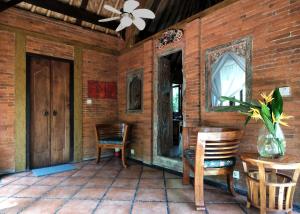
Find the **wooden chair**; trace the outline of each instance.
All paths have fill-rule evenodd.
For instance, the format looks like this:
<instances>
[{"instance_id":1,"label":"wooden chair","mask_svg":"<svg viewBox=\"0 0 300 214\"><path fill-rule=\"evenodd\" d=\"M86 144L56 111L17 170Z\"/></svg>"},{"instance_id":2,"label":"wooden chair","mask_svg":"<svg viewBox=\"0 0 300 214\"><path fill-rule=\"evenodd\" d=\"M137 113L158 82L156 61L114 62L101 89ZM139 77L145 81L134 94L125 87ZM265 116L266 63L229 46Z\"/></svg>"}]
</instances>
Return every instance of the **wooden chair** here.
<instances>
[{"instance_id":1,"label":"wooden chair","mask_svg":"<svg viewBox=\"0 0 300 214\"><path fill-rule=\"evenodd\" d=\"M193 170L194 174L195 205L197 210L205 210L204 199L204 190L203 181L205 175L226 175L227 177L228 190L234 195L233 176L233 171L236 161L236 156L241 138L243 134L241 130L226 128L200 127L185 127L183 130L183 146L184 150L183 155L183 184L189 184L190 178L189 179L190 170Z\"/></svg>"},{"instance_id":2,"label":"wooden chair","mask_svg":"<svg viewBox=\"0 0 300 214\"><path fill-rule=\"evenodd\" d=\"M128 124L124 123L108 123L106 124L96 124L95 128L96 132L97 150L97 163L101 162L100 161L101 155L101 150L104 149L112 149L119 148L122 152L122 163L125 169L127 167L126 162L126 154L125 156L126 147L129 142L129 131L130 127Z\"/></svg>"}]
</instances>

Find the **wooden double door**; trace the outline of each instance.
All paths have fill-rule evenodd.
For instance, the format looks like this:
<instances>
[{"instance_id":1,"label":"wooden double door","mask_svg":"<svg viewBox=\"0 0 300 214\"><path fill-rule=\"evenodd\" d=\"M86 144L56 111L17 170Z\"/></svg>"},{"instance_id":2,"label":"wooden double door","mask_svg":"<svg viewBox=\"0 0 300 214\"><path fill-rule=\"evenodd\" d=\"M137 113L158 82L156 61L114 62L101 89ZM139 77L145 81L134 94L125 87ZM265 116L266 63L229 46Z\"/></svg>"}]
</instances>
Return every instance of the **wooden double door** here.
<instances>
[{"instance_id":1,"label":"wooden double door","mask_svg":"<svg viewBox=\"0 0 300 214\"><path fill-rule=\"evenodd\" d=\"M36 168L60 164L70 161L70 71L71 67L70 62L40 57L41 56L29 56L30 88L30 156L30 168Z\"/></svg>"}]
</instances>

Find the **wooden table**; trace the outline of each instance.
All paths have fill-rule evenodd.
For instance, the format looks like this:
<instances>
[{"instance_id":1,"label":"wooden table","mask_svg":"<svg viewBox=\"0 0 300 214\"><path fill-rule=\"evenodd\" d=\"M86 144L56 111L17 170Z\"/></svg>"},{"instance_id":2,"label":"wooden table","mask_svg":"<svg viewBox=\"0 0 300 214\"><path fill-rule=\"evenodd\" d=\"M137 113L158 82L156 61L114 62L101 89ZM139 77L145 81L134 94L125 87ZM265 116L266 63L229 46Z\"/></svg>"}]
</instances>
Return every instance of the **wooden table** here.
<instances>
[{"instance_id":1,"label":"wooden table","mask_svg":"<svg viewBox=\"0 0 300 214\"><path fill-rule=\"evenodd\" d=\"M246 180L248 189L247 208L250 208L251 205L255 207L260 208L260 213L263 214L267 211L273 211L277 210L284 211L288 213L292 213L293 203L293 198L297 183L298 178L300 173L300 158L295 156L289 155L285 155L284 157L273 159L259 157L259 155L255 153L244 153L240 155L240 156L243 163L244 171L246 174ZM289 172L289 175L287 175L281 172Z\"/></svg>"}]
</instances>

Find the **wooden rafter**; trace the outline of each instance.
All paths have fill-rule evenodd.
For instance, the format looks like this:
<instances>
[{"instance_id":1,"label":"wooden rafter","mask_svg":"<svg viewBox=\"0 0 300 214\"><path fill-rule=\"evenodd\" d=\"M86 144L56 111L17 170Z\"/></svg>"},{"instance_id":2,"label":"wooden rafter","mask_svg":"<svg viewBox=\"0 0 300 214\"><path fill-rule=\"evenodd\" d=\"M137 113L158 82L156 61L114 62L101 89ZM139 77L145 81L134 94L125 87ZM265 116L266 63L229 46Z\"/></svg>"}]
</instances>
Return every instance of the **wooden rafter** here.
<instances>
[{"instance_id":1,"label":"wooden rafter","mask_svg":"<svg viewBox=\"0 0 300 214\"><path fill-rule=\"evenodd\" d=\"M98 20L101 19L106 18L104 17L88 11L84 9L55 0L39 1L41 0L24 0L24 2L53 11L65 15L84 21L110 29L114 29L118 26L118 22L113 21L108 23L99 23Z\"/></svg>"},{"instance_id":2,"label":"wooden rafter","mask_svg":"<svg viewBox=\"0 0 300 214\"><path fill-rule=\"evenodd\" d=\"M24 0L1 0L0 3L0 12L1 12L9 8L14 6L19 3L23 1Z\"/></svg>"},{"instance_id":3,"label":"wooden rafter","mask_svg":"<svg viewBox=\"0 0 300 214\"><path fill-rule=\"evenodd\" d=\"M89 0L82 0L80 7L82 9L86 10L88 5ZM80 25L81 27L82 21L81 19L77 19L76 21L76 25Z\"/></svg>"}]
</instances>

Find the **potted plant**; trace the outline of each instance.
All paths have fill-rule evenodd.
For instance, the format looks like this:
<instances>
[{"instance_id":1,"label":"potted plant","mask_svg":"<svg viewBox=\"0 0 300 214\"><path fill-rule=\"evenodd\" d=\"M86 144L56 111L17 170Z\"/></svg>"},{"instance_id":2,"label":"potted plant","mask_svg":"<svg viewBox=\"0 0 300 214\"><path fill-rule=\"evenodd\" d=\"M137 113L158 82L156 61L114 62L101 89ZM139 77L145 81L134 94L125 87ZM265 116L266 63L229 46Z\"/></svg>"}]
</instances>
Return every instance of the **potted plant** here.
<instances>
[{"instance_id":1,"label":"potted plant","mask_svg":"<svg viewBox=\"0 0 300 214\"><path fill-rule=\"evenodd\" d=\"M261 94L263 100L254 101L246 102L241 101L234 98L222 96L220 99L222 101L230 101L234 103L240 103L236 106L229 106L224 108L227 110L233 111L238 111L243 114L248 115L245 124L246 126L251 118L256 120L261 120L264 124L262 128L259 130L259 134L257 144L258 152L261 157L276 158L285 155L286 143L285 138L280 125L287 126L289 125L284 121L293 117L289 116L283 113L283 101L282 97L278 88L277 88L271 92L267 95L264 93Z\"/></svg>"}]
</instances>

